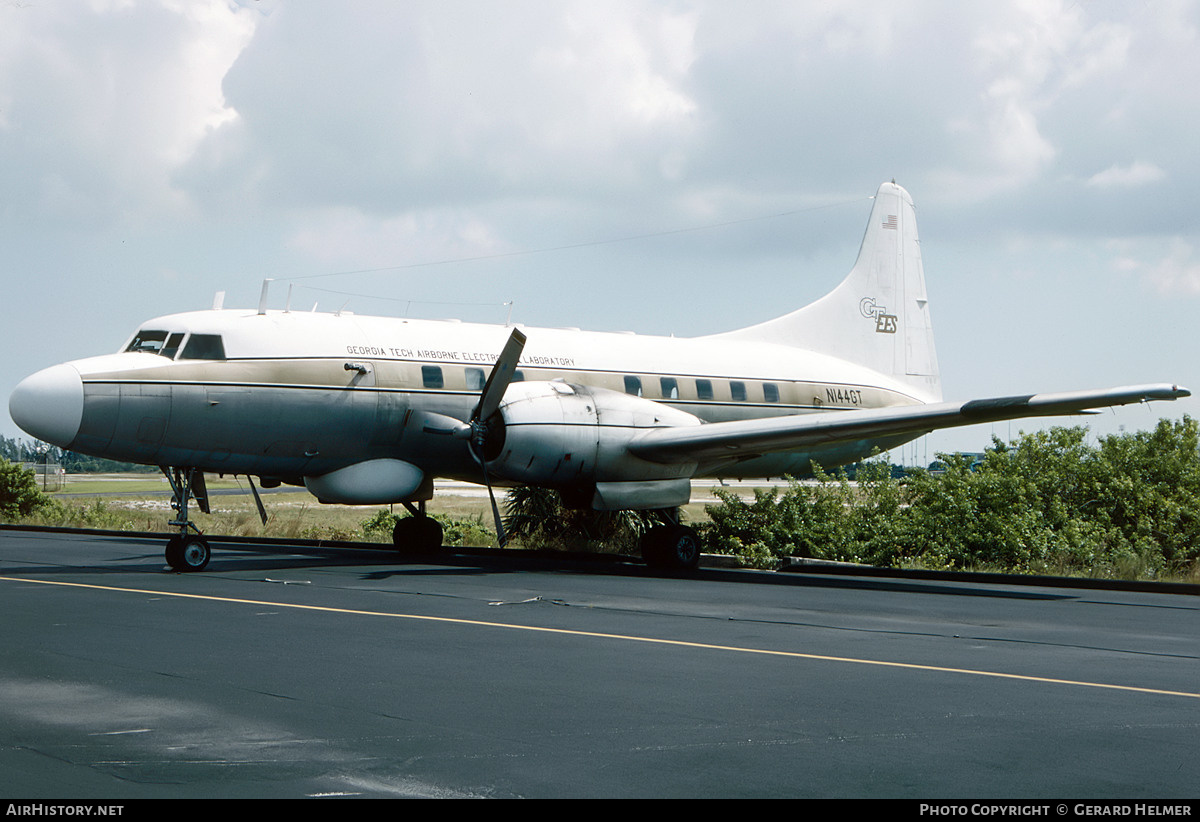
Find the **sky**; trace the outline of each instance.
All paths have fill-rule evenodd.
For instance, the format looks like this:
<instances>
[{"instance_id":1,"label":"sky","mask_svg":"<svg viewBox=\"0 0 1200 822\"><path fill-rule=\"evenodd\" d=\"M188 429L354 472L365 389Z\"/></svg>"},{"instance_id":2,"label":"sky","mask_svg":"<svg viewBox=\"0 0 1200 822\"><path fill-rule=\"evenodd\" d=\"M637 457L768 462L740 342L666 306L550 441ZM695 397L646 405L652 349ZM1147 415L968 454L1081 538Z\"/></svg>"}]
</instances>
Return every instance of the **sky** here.
<instances>
[{"instance_id":1,"label":"sky","mask_svg":"<svg viewBox=\"0 0 1200 822\"><path fill-rule=\"evenodd\" d=\"M116 351L147 317L210 307L220 291L226 307L255 307L264 278L272 278L271 304L327 310L526 324L692 336L746 326L803 306L836 286L853 264L877 187L893 178L911 193L916 205L944 394L957 400L1162 381L1200 389L1194 317L1200 312L1200 222L1194 194L1200 182L1200 4L1181 0L742 2L450 0L331 3L299 0L0 0L0 295L0 398L31 372L62 361ZM938 451L972 451L1048 424L1088 424L1096 435L1152 428L1160 417L1200 416L1200 398L1078 418L1006 423L933 434L893 456L907 462L928 461ZM0 433L21 437L2 402Z\"/></svg>"}]
</instances>

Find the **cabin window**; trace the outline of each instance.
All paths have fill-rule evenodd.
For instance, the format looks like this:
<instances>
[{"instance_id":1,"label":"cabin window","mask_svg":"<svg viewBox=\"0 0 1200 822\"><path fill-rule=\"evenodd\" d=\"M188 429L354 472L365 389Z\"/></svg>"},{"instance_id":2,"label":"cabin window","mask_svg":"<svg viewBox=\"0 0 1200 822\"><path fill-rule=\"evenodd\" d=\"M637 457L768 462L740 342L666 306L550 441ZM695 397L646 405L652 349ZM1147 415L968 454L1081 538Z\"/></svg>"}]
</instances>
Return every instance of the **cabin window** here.
<instances>
[{"instance_id":1,"label":"cabin window","mask_svg":"<svg viewBox=\"0 0 1200 822\"><path fill-rule=\"evenodd\" d=\"M221 360L226 358L221 336L212 334L192 334L184 347L180 358L192 360Z\"/></svg>"},{"instance_id":2,"label":"cabin window","mask_svg":"<svg viewBox=\"0 0 1200 822\"><path fill-rule=\"evenodd\" d=\"M730 386L731 396L734 401L745 401L747 397L746 387L744 382L736 381L731 381Z\"/></svg>"},{"instance_id":3,"label":"cabin window","mask_svg":"<svg viewBox=\"0 0 1200 822\"><path fill-rule=\"evenodd\" d=\"M696 385L697 395L700 400L712 400L714 396L712 382L706 379L696 379Z\"/></svg>"},{"instance_id":4,"label":"cabin window","mask_svg":"<svg viewBox=\"0 0 1200 822\"><path fill-rule=\"evenodd\" d=\"M763 386L764 401L774 403L780 401L780 393L777 385L773 383L764 383Z\"/></svg>"},{"instance_id":5,"label":"cabin window","mask_svg":"<svg viewBox=\"0 0 1200 822\"><path fill-rule=\"evenodd\" d=\"M679 395L677 380L671 377L662 377L660 380L661 394L664 399L678 399Z\"/></svg>"},{"instance_id":6,"label":"cabin window","mask_svg":"<svg viewBox=\"0 0 1200 822\"><path fill-rule=\"evenodd\" d=\"M466 386L468 390L483 390L486 380L483 369L469 367L465 369L466 381Z\"/></svg>"},{"instance_id":7,"label":"cabin window","mask_svg":"<svg viewBox=\"0 0 1200 822\"><path fill-rule=\"evenodd\" d=\"M626 375L624 378L624 387L625 393L638 397L642 396L642 386L640 378L635 376Z\"/></svg>"},{"instance_id":8,"label":"cabin window","mask_svg":"<svg viewBox=\"0 0 1200 822\"><path fill-rule=\"evenodd\" d=\"M421 367L422 375L422 380L424 388L439 389L444 388L444 380L442 370L440 366L430 365L425 365Z\"/></svg>"},{"instance_id":9,"label":"cabin window","mask_svg":"<svg viewBox=\"0 0 1200 822\"><path fill-rule=\"evenodd\" d=\"M525 381L525 376L522 370L514 370L511 382L520 382Z\"/></svg>"}]
</instances>

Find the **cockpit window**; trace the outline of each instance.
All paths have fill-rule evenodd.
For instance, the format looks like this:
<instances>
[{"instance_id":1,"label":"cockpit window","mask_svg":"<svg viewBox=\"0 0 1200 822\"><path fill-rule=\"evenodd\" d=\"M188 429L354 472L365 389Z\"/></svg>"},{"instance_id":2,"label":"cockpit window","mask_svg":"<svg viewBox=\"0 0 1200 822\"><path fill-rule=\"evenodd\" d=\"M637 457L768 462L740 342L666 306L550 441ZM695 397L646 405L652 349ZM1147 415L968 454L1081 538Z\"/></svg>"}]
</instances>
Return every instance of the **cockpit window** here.
<instances>
[{"instance_id":1,"label":"cockpit window","mask_svg":"<svg viewBox=\"0 0 1200 822\"><path fill-rule=\"evenodd\" d=\"M170 333L166 342L158 353L173 360L184 338L184 334L180 333Z\"/></svg>"},{"instance_id":2,"label":"cockpit window","mask_svg":"<svg viewBox=\"0 0 1200 822\"><path fill-rule=\"evenodd\" d=\"M208 360L225 359L225 353L221 336L213 334L195 334L187 335L182 332L169 332L162 330L140 329L124 351L157 354L174 360L183 344L183 350L180 359Z\"/></svg>"},{"instance_id":3,"label":"cockpit window","mask_svg":"<svg viewBox=\"0 0 1200 822\"><path fill-rule=\"evenodd\" d=\"M140 352L156 354L162 353L168 337L168 332L161 330L139 330L127 347L126 352Z\"/></svg>"},{"instance_id":4,"label":"cockpit window","mask_svg":"<svg viewBox=\"0 0 1200 822\"><path fill-rule=\"evenodd\" d=\"M212 334L199 334L193 333L189 337L181 355L180 359L205 360L220 360L226 358L221 336Z\"/></svg>"}]
</instances>

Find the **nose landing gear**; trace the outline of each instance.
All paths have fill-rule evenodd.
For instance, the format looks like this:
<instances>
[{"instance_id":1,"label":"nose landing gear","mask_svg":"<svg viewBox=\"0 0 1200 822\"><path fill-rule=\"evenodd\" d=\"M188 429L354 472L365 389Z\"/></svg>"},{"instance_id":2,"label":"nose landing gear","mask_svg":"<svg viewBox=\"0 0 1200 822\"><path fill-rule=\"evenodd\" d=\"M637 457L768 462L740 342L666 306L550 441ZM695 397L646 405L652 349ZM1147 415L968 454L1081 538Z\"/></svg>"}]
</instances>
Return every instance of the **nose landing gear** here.
<instances>
[{"instance_id":1,"label":"nose landing gear","mask_svg":"<svg viewBox=\"0 0 1200 822\"><path fill-rule=\"evenodd\" d=\"M211 551L207 541L200 535L174 535L168 541L165 553L167 562L173 570L184 572L199 571L206 567L211 557Z\"/></svg>"},{"instance_id":2,"label":"nose landing gear","mask_svg":"<svg viewBox=\"0 0 1200 822\"><path fill-rule=\"evenodd\" d=\"M204 514L209 512L208 496L203 472L193 468L179 469L160 466L174 494L172 504L177 516L167 524L179 528L179 532L168 539L165 553L166 562L174 571L189 572L204 570L210 560L211 552L208 542L198 528L188 517L188 501L193 498Z\"/></svg>"}]
</instances>

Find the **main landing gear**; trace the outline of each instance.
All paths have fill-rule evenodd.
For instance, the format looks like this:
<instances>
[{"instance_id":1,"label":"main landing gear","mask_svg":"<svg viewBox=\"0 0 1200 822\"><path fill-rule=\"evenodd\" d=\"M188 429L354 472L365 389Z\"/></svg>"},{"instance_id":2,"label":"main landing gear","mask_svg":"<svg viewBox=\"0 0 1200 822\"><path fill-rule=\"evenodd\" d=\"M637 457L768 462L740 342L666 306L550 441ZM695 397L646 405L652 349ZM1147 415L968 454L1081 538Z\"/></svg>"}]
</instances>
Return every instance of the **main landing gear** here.
<instances>
[{"instance_id":1,"label":"main landing gear","mask_svg":"<svg viewBox=\"0 0 1200 822\"><path fill-rule=\"evenodd\" d=\"M204 513L209 513L208 496L203 472L192 468L175 468L161 467L173 492L172 508L177 512L175 519L167 524L179 528L179 533L170 537L166 546L165 557L168 564L173 570L184 572L200 571L206 567L211 557L209 544L197 527L188 519L188 501L193 498Z\"/></svg>"},{"instance_id":2,"label":"main landing gear","mask_svg":"<svg viewBox=\"0 0 1200 822\"><path fill-rule=\"evenodd\" d=\"M689 571L698 568L701 551L700 540L695 530L679 522L678 509L669 509L658 512L664 523L653 527L644 532L640 540L640 547L643 558L647 565L655 569Z\"/></svg>"},{"instance_id":3,"label":"main landing gear","mask_svg":"<svg viewBox=\"0 0 1200 822\"><path fill-rule=\"evenodd\" d=\"M402 503L410 511L411 516L397 520L393 530L393 543L397 550L406 553L427 553L439 550L442 546L444 535L442 525L425 511L425 501L420 501L417 507L409 502Z\"/></svg>"}]
</instances>

